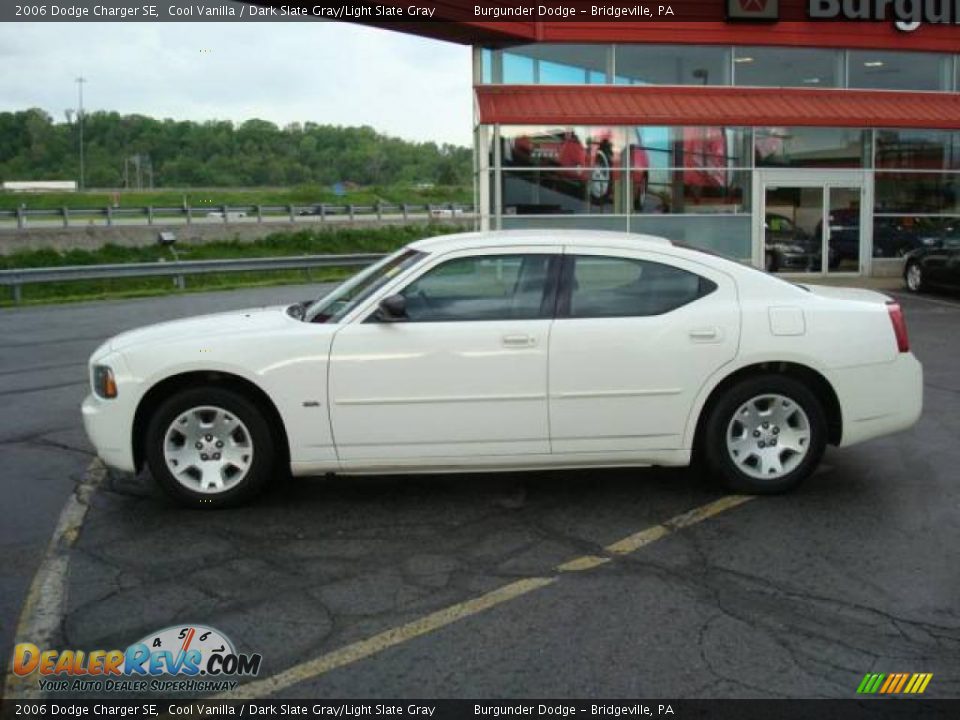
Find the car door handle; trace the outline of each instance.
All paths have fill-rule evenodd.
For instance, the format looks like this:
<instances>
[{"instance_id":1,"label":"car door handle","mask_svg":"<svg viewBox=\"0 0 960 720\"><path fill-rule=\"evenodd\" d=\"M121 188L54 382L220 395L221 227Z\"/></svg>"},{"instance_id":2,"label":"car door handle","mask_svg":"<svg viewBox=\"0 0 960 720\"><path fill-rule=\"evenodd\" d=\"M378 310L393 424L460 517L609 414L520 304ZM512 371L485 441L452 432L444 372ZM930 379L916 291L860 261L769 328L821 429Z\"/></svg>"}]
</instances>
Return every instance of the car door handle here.
<instances>
[{"instance_id":1,"label":"car door handle","mask_svg":"<svg viewBox=\"0 0 960 720\"><path fill-rule=\"evenodd\" d=\"M536 340L533 336L520 334L516 334L512 335L506 335L502 337L502 342L505 347L517 348L526 347L531 347L536 345Z\"/></svg>"},{"instance_id":2,"label":"car door handle","mask_svg":"<svg viewBox=\"0 0 960 720\"><path fill-rule=\"evenodd\" d=\"M707 342L718 341L721 337L721 331L715 327L709 328L698 328L689 331L689 338L695 342Z\"/></svg>"}]
</instances>

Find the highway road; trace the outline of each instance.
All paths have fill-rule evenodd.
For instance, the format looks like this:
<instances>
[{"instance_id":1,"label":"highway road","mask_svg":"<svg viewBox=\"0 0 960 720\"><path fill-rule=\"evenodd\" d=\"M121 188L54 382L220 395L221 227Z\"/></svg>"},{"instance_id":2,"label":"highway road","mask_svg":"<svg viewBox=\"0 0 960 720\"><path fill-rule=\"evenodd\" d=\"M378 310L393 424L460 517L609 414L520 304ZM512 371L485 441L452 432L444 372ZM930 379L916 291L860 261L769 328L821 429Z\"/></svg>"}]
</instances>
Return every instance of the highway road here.
<instances>
[{"instance_id":1,"label":"highway road","mask_svg":"<svg viewBox=\"0 0 960 720\"><path fill-rule=\"evenodd\" d=\"M292 222L306 226L325 224L360 224L371 223L392 224L426 222L470 222L474 217L470 214L458 213L452 214L448 211L441 211L433 215L421 211L415 212L411 211L405 216L398 212L382 213L379 217L374 213L356 213L352 219L348 213L328 214L322 217L318 215L294 215ZM152 225L159 227L188 227L187 219L181 215L173 216L155 215L151 224L145 215L132 216L120 213L109 220L103 215L92 217L81 215L72 215L66 227L81 229L91 227L136 227ZM231 213L226 224L221 213L196 212L190 222L195 225L240 225L257 224L258 218L253 214L239 216ZM23 229L52 228L64 228L63 219L52 215L26 217ZM261 223L290 223L292 218L287 214L264 214ZM15 218L0 218L0 232L17 232L19 229Z\"/></svg>"},{"instance_id":2,"label":"highway road","mask_svg":"<svg viewBox=\"0 0 960 720\"><path fill-rule=\"evenodd\" d=\"M264 654L262 680L293 667L275 692L281 697L852 697L865 672L932 672L927 697L960 696L960 577L955 566L960 540L960 368L960 304L954 299L902 297L915 351L925 365L925 411L918 426L906 432L841 451L829 450L822 470L794 495L734 504L694 470L625 470L453 476L314 478L280 482L250 507L212 513L182 511L157 492L148 476L114 478L96 493L71 553L60 641L81 649L122 647L156 629L179 623L206 623L226 632L242 650ZM15 620L63 504L93 458L80 424L79 403L86 391L85 358L106 337L138 325L196 313L303 299L320 289L298 286L0 311L0 485L5 513L0 529L0 650L9 658Z\"/></svg>"}]
</instances>

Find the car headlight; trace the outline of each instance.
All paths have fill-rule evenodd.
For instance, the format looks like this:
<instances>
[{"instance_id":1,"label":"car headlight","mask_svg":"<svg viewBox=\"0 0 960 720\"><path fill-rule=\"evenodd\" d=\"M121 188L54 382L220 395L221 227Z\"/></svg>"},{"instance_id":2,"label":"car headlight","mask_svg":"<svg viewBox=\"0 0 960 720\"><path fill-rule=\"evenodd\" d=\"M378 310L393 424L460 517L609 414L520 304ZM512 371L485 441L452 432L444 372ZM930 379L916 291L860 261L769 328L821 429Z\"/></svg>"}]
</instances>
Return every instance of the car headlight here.
<instances>
[{"instance_id":1,"label":"car headlight","mask_svg":"<svg viewBox=\"0 0 960 720\"><path fill-rule=\"evenodd\" d=\"M95 394L100 397L106 399L111 399L117 397L117 387L113 371L110 367L103 365L96 365L93 367L92 380L92 387Z\"/></svg>"}]
</instances>

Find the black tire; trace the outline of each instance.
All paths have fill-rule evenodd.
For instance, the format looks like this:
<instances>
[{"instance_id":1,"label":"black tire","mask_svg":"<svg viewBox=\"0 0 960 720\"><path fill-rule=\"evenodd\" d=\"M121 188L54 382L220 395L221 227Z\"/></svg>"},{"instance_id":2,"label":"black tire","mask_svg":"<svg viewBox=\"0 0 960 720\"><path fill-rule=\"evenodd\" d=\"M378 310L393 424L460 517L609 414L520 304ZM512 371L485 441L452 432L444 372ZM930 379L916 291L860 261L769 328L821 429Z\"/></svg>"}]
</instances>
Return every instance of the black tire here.
<instances>
[{"instance_id":1,"label":"black tire","mask_svg":"<svg viewBox=\"0 0 960 720\"><path fill-rule=\"evenodd\" d=\"M926 291L926 285L923 267L921 263L916 260L913 260L908 262L904 270L904 280L906 288L911 292L920 293Z\"/></svg>"},{"instance_id":2,"label":"black tire","mask_svg":"<svg viewBox=\"0 0 960 720\"><path fill-rule=\"evenodd\" d=\"M145 456L152 475L163 490L185 507L209 509L234 506L249 500L263 489L274 473L276 453L274 437L258 406L242 394L225 388L212 386L189 388L177 393L163 402L154 413L147 426ZM252 448L252 459L245 475L234 485L220 492L203 492L189 488L175 478L168 468L164 455L165 433L176 418L193 408L210 406L221 408L242 422L248 432Z\"/></svg>"},{"instance_id":3,"label":"black tire","mask_svg":"<svg viewBox=\"0 0 960 720\"><path fill-rule=\"evenodd\" d=\"M827 424L824 409L816 396L802 381L783 375L769 374L745 378L728 388L710 410L706 420L702 437L703 453L709 468L728 489L749 494L777 494L792 490L811 474L819 464L826 446ZM797 404L805 413L809 426L809 438L805 455L792 471L775 478L757 478L747 473L735 463L727 447L727 433L736 412L751 399L768 394L781 395Z\"/></svg>"}]
</instances>

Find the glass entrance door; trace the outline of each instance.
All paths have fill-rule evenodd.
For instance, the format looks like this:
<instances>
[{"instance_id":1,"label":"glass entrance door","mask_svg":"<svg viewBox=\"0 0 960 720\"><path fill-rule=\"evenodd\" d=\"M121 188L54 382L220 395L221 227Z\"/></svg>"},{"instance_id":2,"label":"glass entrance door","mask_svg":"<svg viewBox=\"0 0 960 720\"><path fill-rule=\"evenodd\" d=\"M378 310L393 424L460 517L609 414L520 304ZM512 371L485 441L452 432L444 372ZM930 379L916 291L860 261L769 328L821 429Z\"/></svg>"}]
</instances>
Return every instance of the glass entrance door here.
<instances>
[{"instance_id":1,"label":"glass entrance door","mask_svg":"<svg viewBox=\"0 0 960 720\"><path fill-rule=\"evenodd\" d=\"M822 240L817 236L823 218L824 190L823 186L811 186L807 187L767 185L765 189L764 240L764 267L769 272L822 272Z\"/></svg>"},{"instance_id":2,"label":"glass entrance door","mask_svg":"<svg viewBox=\"0 0 960 720\"><path fill-rule=\"evenodd\" d=\"M861 189L857 187L828 187L827 191L828 197L827 208L828 216L827 220L828 232L827 240L829 272L860 272L861 231L860 214Z\"/></svg>"},{"instance_id":3,"label":"glass entrance door","mask_svg":"<svg viewBox=\"0 0 960 720\"><path fill-rule=\"evenodd\" d=\"M856 273L861 271L861 186L854 184L836 184L804 180L800 182L767 182L763 184L762 261L766 271L781 273Z\"/></svg>"}]
</instances>

